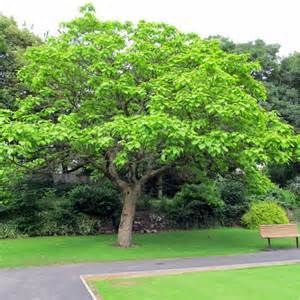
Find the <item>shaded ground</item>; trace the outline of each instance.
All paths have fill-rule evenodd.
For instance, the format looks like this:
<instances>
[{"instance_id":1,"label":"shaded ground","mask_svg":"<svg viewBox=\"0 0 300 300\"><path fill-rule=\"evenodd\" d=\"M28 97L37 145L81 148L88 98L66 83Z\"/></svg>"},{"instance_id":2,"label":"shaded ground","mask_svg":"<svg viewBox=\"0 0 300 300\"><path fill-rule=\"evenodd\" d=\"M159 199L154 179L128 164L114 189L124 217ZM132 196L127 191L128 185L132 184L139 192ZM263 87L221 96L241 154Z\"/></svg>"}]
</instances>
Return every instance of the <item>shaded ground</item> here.
<instances>
[{"instance_id":1,"label":"shaded ground","mask_svg":"<svg viewBox=\"0 0 300 300\"><path fill-rule=\"evenodd\" d=\"M23 269L4 269L0 270L0 299L11 300L63 300L67 299L78 300L88 300L90 297L80 280L79 275L90 274L117 273L122 272L145 271L169 269L191 268L213 266L223 266L237 264L244 264L264 262L272 262L298 260L300 261L300 250L296 249L280 250L231 256L208 257L160 260L120 262L66 265L42 267L34 267Z\"/></svg>"}]
</instances>

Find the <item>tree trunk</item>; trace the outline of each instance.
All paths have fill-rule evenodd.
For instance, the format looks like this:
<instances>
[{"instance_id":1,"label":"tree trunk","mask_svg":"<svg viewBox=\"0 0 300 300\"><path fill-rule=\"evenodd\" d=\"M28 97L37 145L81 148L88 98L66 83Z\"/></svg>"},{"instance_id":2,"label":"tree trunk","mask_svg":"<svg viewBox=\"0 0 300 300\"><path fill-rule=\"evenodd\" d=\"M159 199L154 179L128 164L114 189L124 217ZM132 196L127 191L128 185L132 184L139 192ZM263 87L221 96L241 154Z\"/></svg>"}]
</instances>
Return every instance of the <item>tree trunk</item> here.
<instances>
[{"instance_id":1,"label":"tree trunk","mask_svg":"<svg viewBox=\"0 0 300 300\"><path fill-rule=\"evenodd\" d=\"M157 195L160 200L163 196L163 179L162 174L159 174L157 180Z\"/></svg>"},{"instance_id":2,"label":"tree trunk","mask_svg":"<svg viewBox=\"0 0 300 300\"><path fill-rule=\"evenodd\" d=\"M130 247L132 243L132 228L135 215L136 206L136 202L138 198L140 195L141 189L140 185L136 184L135 186L127 186L123 191L123 207L119 226L118 233L118 245L121 247Z\"/></svg>"}]
</instances>

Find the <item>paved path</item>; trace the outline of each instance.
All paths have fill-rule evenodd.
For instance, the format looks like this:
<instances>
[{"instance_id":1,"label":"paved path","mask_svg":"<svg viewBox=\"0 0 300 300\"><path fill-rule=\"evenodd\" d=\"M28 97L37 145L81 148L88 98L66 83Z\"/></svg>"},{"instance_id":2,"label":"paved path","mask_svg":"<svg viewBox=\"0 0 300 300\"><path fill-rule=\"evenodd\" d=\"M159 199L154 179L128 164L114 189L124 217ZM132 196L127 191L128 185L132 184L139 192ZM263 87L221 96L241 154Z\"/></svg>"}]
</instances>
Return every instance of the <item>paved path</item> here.
<instances>
[{"instance_id":1,"label":"paved path","mask_svg":"<svg viewBox=\"0 0 300 300\"><path fill-rule=\"evenodd\" d=\"M300 250L294 249L289 250L280 250L250 254L230 256L223 256L159 260L100 263L92 263L65 265L60 265L41 267L33 267L21 269L4 269L0 270L0 299L11 300L89 300L91 299L85 288L80 280L80 275L127 272L146 271L172 269L190 268L201 267L205 268L211 266L226 266L238 264L244 264L265 263L272 262L300 260Z\"/></svg>"}]
</instances>

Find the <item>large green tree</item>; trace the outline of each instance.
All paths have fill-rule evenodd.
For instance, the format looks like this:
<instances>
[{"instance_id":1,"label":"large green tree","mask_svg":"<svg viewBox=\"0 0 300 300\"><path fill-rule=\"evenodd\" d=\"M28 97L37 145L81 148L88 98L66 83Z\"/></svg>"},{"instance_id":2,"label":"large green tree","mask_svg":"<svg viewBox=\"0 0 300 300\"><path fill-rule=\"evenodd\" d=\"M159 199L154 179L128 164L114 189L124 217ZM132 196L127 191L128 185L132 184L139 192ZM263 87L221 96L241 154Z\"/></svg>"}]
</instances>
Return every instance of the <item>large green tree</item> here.
<instances>
[{"instance_id":1,"label":"large green tree","mask_svg":"<svg viewBox=\"0 0 300 300\"><path fill-rule=\"evenodd\" d=\"M101 21L96 18L93 6L87 4L81 10L83 16L64 24L58 37L49 38L44 45L30 49L26 54L27 64L20 73L22 81L33 94L20 102L17 111L2 110L0 118L1 126L1 156L30 168L56 160L58 149L71 153L74 159L102 172L123 192L123 206L118 235L118 244L126 248L132 243L132 224L134 219L136 203L143 185L152 178L179 163L196 165L205 172L212 168L225 169L229 166L243 169L246 173L255 170L258 164L272 161L283 162L289 160L293 153L295 142L290 126L282 123L276 114L267 112L258 105L258 99L265 99L264 87L252 77L251 72L258 69L257 64L248 62L247 56L227 53L220 49L218 42L201 40L196 34L185 34L166 24L141 22L137 24Z\"/></svg>"}]
</instances>

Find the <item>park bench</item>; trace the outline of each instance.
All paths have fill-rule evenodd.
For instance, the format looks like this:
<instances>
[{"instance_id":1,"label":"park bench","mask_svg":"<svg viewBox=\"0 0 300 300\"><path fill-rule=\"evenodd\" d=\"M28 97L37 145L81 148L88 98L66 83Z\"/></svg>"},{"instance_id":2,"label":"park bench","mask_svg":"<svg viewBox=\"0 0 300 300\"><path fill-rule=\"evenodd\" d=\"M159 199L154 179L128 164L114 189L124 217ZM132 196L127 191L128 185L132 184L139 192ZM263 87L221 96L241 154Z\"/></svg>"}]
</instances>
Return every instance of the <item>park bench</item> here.
<instances>
[{"instance_id":1,"label":"park bench","mask_svg":"<svg viewBox=\"0 0 300 300\"><path fill-rule=\"evenodd\" d=\"M296 245L298 249L299 247L299 239L298 241L299 236L300 236L298 231L297 224L276 224L272 225L261 225L260 228L260 234L263 239L268 239L268 247L271 247L271 241L269 241L273 238L295 238L296 240Z\"/></svg>"}]
</instances>

